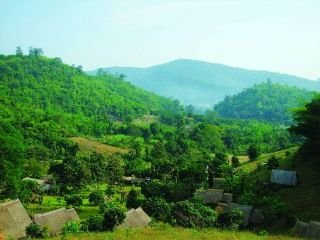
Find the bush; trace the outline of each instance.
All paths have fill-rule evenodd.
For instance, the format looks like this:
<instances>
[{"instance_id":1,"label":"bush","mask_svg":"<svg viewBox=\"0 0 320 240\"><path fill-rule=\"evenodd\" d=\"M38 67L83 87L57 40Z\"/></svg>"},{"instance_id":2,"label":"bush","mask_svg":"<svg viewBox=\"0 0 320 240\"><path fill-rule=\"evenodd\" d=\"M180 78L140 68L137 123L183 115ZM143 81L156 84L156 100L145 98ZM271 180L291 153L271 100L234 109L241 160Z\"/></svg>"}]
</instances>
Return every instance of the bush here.
<instances>
[{"instance_id":1,"label":"bush","mask_svg":"<svg viewBox=\"0 0 320 240\"><path fill-rule=\"evenodd\" d=\"M255 145L253 144L254 145L250 145L247 151L248 157L249 155L249 158L251 161L256 159L260 154L259 148Z\"/></svg>"},{"instance_id":2,"label":"bush","mask_svg":"<svg viewBox=\"0 0 320 240\"><path fill-rule=\"evenodd\" d=\"M109 184L105 191L105 194L109 197L110 197L116 193L116 190L114 186L110 185Z\"/></svg>"},{"instance_id":3,"label":"bush","mask_svg":"<svg viewBox=\"0 0 320 240\"><path fill-rule=\"evenodd\" d=\"M66 223L65 223L63 227L63 233L64 235L69 234L79 234L83 232L81 226L81 224L75 221L71 221Z\"/></svg>"},{"instance_id":4,"label":"bush","mask_svg":"<svg viewBox=\"0 0 320 240\"><path fill-rule=\"evenodd\" d=\"M238 157L236 156L232 156L231 161L232 167L236 168L236 167L240 166L240 162Z\"/></svg>"},{"instance_id":5,"label":"bush","mask_svg":"<svg viewBox=\"0 0 320 240\"><path fill-rule=\"evenodd\" d=\"M279 162L278 158L277 158L274 156L272 156L272 157L268 159L267 164L268 169L271 170L279 167L280 165L279 166Z\"/></svg>"},{"instance_id":6,"label":"bush","mask_svg":"<svg viewBox=\"0 0 320 240\"><path fill-rule=\"evenodd\" d=\"M260 199L259 206L261 208L266 221L269 222L271 222L281 216L286 214L287 209L285 204L281 201L278 199L274 197L266 197L266 196Z\"/></svg>"},{"instance_id":7,"label":"bush","mask_svg":"<svg viewBox=\"0 0 320 240\"><path fill-rule=\"evenodd\" d=\"M48 235L48 229L45 227L41 227L40 225L33 223L32 223L26 227L26 235L31 238L46 238Z\"/></svg>"},{"instance_id":8,"label":"bush","mask_svg":"<svg viewBox=\"0 0 320 240\"><path fill-rule=\"evenodd\" d=\"M124 220L125 218L125 214L124 210L119 207L115 207L111 208L107 208L104 213L103 222L103 229L106 230L113 231L116 226L121 224Z\"/></svg>"},{"instance_id":9,"label":"bush","mask_svg":"<svg viewBox=\"0 0 320 240\"><path fill-rule=\"evenodd\" d=\"M234 230L238 230L243 224L244 215L242 211L238 209L234 208L224 212L219 215L217 221L217 226L218 226L225 229Z\"/></svg>"},{"instance_id":10,"label":"bush","mask_svg":"<svg viewBox=\"0 0 320 240\"><path fill-rule=\"evenodd\" d=\"M89 231L102 231L104 230L103 225L103 216L101 215L93 215L95 216L90 216L86 221L87 226Z\"/></svg>"},{"instance_id":11,"label":"bush","mask_svg":"<svg viewBox=\"0 0 320 240\"><path fill-rule=\"evenodd\" d=\"M216 219L216 215L215 211L210 208L198 203L194 203L190 201L186 200L187 201L183 201L175 203L172 208L172 215L177 225L184 227L194 228L197 227L203 228L206 227L210 227L214 226Z\"/></svg>"},{"instance_id":12,"label":"bush","mask_svg":"<svg viewBox=\"0 0 320 240\"><path fill-rule=\"evenodd\" d=\"M89 195L89 203L94 206L97 206L104 203L104 199L102 194L100 193L102 192L96 191L92 192Z\"/></svg>"},{"instance_id":13,"label":"bush","mask_svg":"<svg viewBox=\"0 0 320 240\"><path fill-rule=\"evenodd\" d=\"M149 198L143 201L145 202L142 203L142 207L145 212L150 216L158 220L167 221L170 216L170 210L171 212L170 206L163 198L155 197L153 198Z\"/></svg>"},{"instance_id":14,"label":"bush","mask_svg":"<svg viewBox=\"0 0 320 240\"><path fill-rule=\"evenodd\" d=\"M128 209L135 208L139 207L141 203L141 200L139 198L139 192L136 190L132 188L129 192L127 197L126 206Z\"/></svg>"},{"instance_id":15,"label":"bush","mask_svg":"<svg viewBox=\"0 0 320 240\"><path fill-rule=\"evenodd\" d=\"M67 205L76 206L76 207L80 207L83 203L81 196L77 195L66 195L64 199L65 199Z\"/></svg>"},{"instance_id":16,"label":"bush","mask_svg":"<svg viewBox=\"0 0 320 240\"><path fill-rule=\"evenodd\" d=\"M141 192L146 198L155 197L161 197L165 199L171 198L170 197L170 189L165 184L158 181L152 180L153 181L143 182L141 185Z\"/></svg>"}]
</instances>

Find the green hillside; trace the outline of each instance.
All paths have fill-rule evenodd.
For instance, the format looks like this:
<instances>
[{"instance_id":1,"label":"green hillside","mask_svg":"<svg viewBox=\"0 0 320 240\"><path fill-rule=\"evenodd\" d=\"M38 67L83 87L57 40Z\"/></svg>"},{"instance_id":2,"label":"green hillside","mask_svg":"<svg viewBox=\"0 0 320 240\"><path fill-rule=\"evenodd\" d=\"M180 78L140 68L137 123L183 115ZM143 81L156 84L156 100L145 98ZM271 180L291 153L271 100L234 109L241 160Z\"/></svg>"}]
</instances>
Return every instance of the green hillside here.
<instances>
[{"instance_id":1,"label":"green hillside","mask_svg":"<svg viewBox=\"0 0 320 240\"><path fill-rule=\"evenodd\" d=\"M290 75L264 71L257 71L227 66L225 65L200 61L184 59L180 59L174 61L145 68L123 67L116 67L104 68L104 70L111 73L124 74L129 82L135 85L164 96L171 97L179 100L186 105L192 104L198 108L210 108L215 104L224 99L228 95L236 94L247 88L251 87L255 84L263 83L269 78L272 82L284 84L310 90L320 90L320 83L318 82ZM91 74L96 74L97 70L89 72Z\"/></svg>"},{"instance_id":2,"label":"green hillside","mask_svg":"<svg viewBox=\"0 0 320 240\"><path fill-rule=\"evenodd\" d=\"M241 92L236 95L228 96L221 102L217 104L214 108L221 116L231 118L250 119L254 119L287 124L292 122L292 109L303 106L304 104L312 99L314 92L308 91L301 89L268 81L264 83L256 85Z\"/></svg>"},{"instance_id":3,"label":"green hillside","mask_svg":"<svg viewBox=\"0 0 320 240\"><path fill-rule=\"evenodd\" d=\"M115 130L114 122L129 122L133 119L152 114L157 116L162 121L172 123L174 118L182 113L182 108L178 102L150 93L133 86L129 83L112 75L104 74L97 77L89 76L83 73L81 67L67 66L58 58L49 58L42 56L42 49L30 49L29 55L0 55L0 146L1 150L0 163L1 178L0 189L0 197L13 196L18 187L18 183L24 175L38 177L46 173L41 162L50 162L63 159L76 153L79 146L68 138L81 135L85 136L100 137L107 134L112 134Z\"/></svg>"}]
</instances>

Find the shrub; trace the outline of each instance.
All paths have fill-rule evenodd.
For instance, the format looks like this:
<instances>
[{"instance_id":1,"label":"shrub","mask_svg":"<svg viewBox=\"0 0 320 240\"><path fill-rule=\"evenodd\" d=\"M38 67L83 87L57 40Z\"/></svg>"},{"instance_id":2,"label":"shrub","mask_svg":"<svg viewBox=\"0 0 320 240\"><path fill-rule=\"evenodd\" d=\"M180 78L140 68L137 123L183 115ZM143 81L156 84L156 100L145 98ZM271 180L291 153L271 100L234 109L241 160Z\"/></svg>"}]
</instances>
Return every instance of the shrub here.
<instances>
[{"instance_id":1,"label":"shrub","mask_svg":"<svg viewBox=\"0 0 320 240\"><path fill-rule=\"evenodd\" d=\"M83 203L81 196L77 195L66 195L64 199L65 199L67 205L75 206L80 207Z\"/></svg>"},{"instance_id":2,"label":"shrub","mask_svg":"<svg viewBox=\"0 0 320 240\"><path fill-rule=\"evenodd\" d=\"M89 203L95 206L97 206L103 203L104 203L104 199L102 194L100 193L102 192L96 191L92 192L89 195Z\"/></svg>"},{"instance_id":3,"label":"shrub","mask_svg":"<svg viewBox=\"0 0 320 240\"><path fill-rule=\"evenodd\" d=\"M142 206L145 212L150 216L156 219L166 221L170 216L170 206L163 198L155 197L153 198L149 198L143 201Z\"/></svg>"},{"instance_id":4,"label":"shrub","mask_svg":"<svg viewBox=\"0 0 320 240\"><path fill-rule=\"evenodd\" d=\"M32 223L26 227L26 235L31 238L46 238L48 235L48 229L45 227L41 227L40 225L33 223Z\"/></svg>"},{"instance_id":5,"label":"shrub","mask_svg":"<svg viewBox=\"0 0 320 240\"><path fill-rule=\"evenodd\" d=\"M184 227L188 227L192 228L199 227L210 227L214 225L216 219L216 215L215 211L210 208L198 203L194 203L190 201L186 200L187 201L183 201L175 203L172 208L172 215L177 225Z\"/></svg>"},{"instance_id":6,"label":"shrub","mask_svg":"<svg viewBox=\"0 0 320 240\"><path fill-rule=\"evenodd\" d=\"M153 181L143 182L141 185L141 192L144 196L148 198L153 197L161 197L165 199L171 198L170 197L170 189L165 184L158 181L152 180Z\"/></svg>"},{"instance_id":7,"label":"shrub","mask_svg":"<svg viewBox=\"0 0 320 240\"><path fill-rule=\"evenodd\" d=\"M260 154L259 148L256 145L252 144L254 145L250 145L247 151L247 153L249 157L250 160L255 160Z\"/></svg>"},{"instance_id":8,"label":"shrub","mask_svg":"<svg viewBox=\"0 0 320 240\"><path fill-rule=\"evenodd\" d=\"M287 210L286 206L283 202L278 199L277 198L268 196L267 198L266 196L260 199L259 205L263 212L264 217L267 222L271 222L280 216L285 214Z\"/></svg>"},{"instance_id":9,"label":"shrub","mask_svg":"<svg viewBox=\"0 0 320 240\"><path fill-rule=\"evenodd\" d=\"M240 162L238 157L236 156L232 156L231 161L232 167L236 168L236 167L240 166Z\"/></svg>"},{"instance_id":10,"label":"shrub","mask_svg":"<svg viewBox=\"0 0 320 240\"><path fill-rule=\"evenodd\" d=\"M90 216L86 221L87 226L89 231L103 231L103 216L101 215L93 215L95 216Z\"/></svg>"},{"instance_id":11,"label":"shrub","mask_svg":"<svg viewBox=\"0 0 320 240\"><path fill-rule=\"evenodd\" d=\"M81 224L75 221L71 221L66 223L65 223L63 227L63 232L64 236L66 234L79 234L83 232L81 228Z\"/></svg>"},{"instance_id":12,"label":"shrub","mask_svg":"<svg viewBox=\"0 0 320 240\"><path fill-rule=\"evenodd\" d=\"M103 222L103 229L106 230L113 231L116 226L121 224L124 220L125 218L125 214L124 210L119 207L115 207L111 208L107 208L104 213Z\"/></svg>"},{"instance_id":13,"label":"shrub","mask_svg":"<svg viewBox=\"0 0 320 240\"><path fill-rule=\"evenodd\" d=\"M229 210L224 212L219 215L217 221L217 225L222 228L232 230L237 230L242 226L244 222L243 223L244 216L242 211L238 209L231 209Z\"/></svg>"},{"instance_id":14,"label":"shrub","mask_svg":"<svg viewBox=\"0 0 320 240\"><path fill-rule=\"evenodd\" d=\"M109 197L115 194L116 192L116 190L114 186L110 185L109 184L105 191L105 194Z\"/></svg>"},{"instance_id":15,"label":"shrub","mask_svg":"<svg viewBox=\"0 0 320 240\"><path fill-rule=\"evenodd\" d=\"M272 156L272 157L268 159L267 164L267 166L269 170L274 169L280 166L279 163L278 157L277 159L275 156Z\"/></svg>"},{"instance_id":16,"label":"shrub","mask_svg":"<svg viewBox=\"0 0 320 240\"><path fill-rule=\"evenodd\" d=\"M128 209L132 208L136 208L140 206L141 202L141 200L139 198L139 192L136 190L132 188L129 192L127 198L126 202L126 206Z\"/></svg>"}]
</instances>

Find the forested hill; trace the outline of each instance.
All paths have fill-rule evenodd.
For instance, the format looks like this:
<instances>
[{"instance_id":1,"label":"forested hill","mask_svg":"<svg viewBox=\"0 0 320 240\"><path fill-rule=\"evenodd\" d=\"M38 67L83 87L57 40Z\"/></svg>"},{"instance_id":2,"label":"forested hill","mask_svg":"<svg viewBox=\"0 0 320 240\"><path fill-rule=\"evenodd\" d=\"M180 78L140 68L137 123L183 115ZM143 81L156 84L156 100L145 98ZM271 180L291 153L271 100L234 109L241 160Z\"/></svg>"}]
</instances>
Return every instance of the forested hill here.
<instances>
[{"instance_id":1,"label":"forested hill","mask_svg":"<svg viewBox=\"0 0 320 240\"><path fill-rule=\"evenodd\" d=\"M307 102L311 100L315 93L315 92L308 91L294 87L273 83L270 81L261 84L255 85L251 88L249 88L236 95L225 97L224 101L217 104L214 108L221 116L230 118L251 119L263 120L271 122L275 122L287 124L292 122L292 109L303 106Z\"/></svg>"},{"instance_id":2,"label":"forested hill","mask_svg":"<svg viewBox=\"0 0 320 240\"><path fill-rule=\"evenodd\" d=\"M129 120L147 114L160 115L165 112L168 113L180 113L182 109L178 102L147 92L132 85L124 80L109 74L103 74L95 77L84 74L80 66L76 67L70 66L63 64L59 58L52 59L39 55L35 54L35 56L29 54L28 56L20 56L12 55L8 56L0 55L0 86L1 104L3 104L13 111L18 107L26 107L35 113L38 111L46 111L55 115L63 114L63 118L70 117L77 115L77 119L88 121L92 120L105 122L111 120ZM80 128L76 123L73 127Z\"/></svg>"},{"instance_id":3,"label":"forested hill","mask_svg":"<svg viewBox=\"0 0 320 240\"><path fill-rule=\"evenodd\" d=\"M320 90L320 82L289 75L264 71L255 71L232 67L224 65L205 62L192 60L181 59L167 63L146 68L132 68L122 67L104 68L107 72L122 74L126 75L126 79L135 85L154 92L161 95L174 98L179 100L186 105L190 104L200 108L208 108L223 100L225 96L240 93L243 89L251 87L255 84L261 83L269 79L273 82L285 84L309 90ZM94 74L98 71L93 71L89 74Z\"/></svg>"}]
</instances>

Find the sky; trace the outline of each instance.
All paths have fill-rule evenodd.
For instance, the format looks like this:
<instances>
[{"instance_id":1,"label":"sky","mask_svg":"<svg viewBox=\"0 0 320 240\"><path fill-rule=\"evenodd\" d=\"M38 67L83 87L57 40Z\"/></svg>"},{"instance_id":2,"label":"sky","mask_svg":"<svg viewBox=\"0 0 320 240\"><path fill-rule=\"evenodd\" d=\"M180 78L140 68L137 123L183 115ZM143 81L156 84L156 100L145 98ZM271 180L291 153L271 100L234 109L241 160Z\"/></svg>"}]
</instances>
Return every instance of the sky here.
<instances>
[{"instance_id":1,"label":"sky","mask_svg":"<svg viewBox=\"0 0 320 240\"><path fill-rule=\"evenodd\" d=\"M0 54L11 54L15 52L15 48L20 45L26 53L30 46L44 49L45 55L52 57L59 57L68 64L82 65L86 71L101 67L120 66L145 67L167 62L182 58L193 59L258 70L266 70L291 74L314 80L320 78L320 0L315 0L0 0Z\"/></svg>"}]
</instances>

